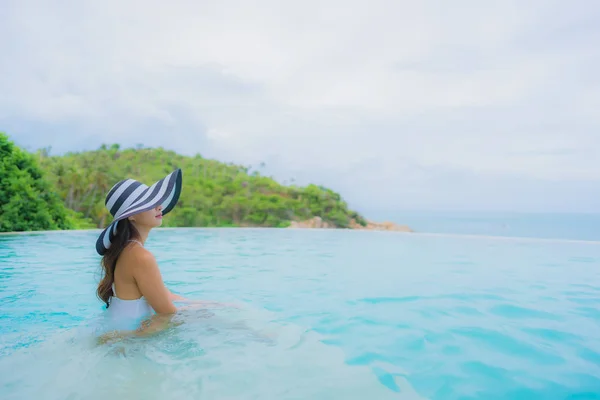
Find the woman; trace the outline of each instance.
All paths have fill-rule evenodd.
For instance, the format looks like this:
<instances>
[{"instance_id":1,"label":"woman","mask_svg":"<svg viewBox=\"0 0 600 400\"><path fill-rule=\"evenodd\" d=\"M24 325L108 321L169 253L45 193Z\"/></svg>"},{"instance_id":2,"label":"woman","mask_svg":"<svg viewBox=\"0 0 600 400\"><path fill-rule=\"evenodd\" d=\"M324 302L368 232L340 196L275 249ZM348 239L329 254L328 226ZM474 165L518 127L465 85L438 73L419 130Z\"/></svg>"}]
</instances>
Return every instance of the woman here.
<instances>
[{"instance_id":1,"label":"woman","mask_svg":"<svg viewBox=\"0 0 600 400\"><path fill-rule=\"evenodd\" d=\"M174 301L191 301L168 290L163 281L156 259L144 246L151 229L161 225L163 216L172 210L180 196L182 184L182 171L178 169L149 187L133 179L125 179L114 185L106 196L105 204L114 220L100 235L96 243L96 250L102 257L103 276L97 288L97 296L106 304L108 317L112 326L130 326L145 322L137 329L119 329L119 336L128 335L146 335L166 328L178 308L174 305ZM193 302L205 305L215 304L207 302Z\"/></svg>"}]
</instances>

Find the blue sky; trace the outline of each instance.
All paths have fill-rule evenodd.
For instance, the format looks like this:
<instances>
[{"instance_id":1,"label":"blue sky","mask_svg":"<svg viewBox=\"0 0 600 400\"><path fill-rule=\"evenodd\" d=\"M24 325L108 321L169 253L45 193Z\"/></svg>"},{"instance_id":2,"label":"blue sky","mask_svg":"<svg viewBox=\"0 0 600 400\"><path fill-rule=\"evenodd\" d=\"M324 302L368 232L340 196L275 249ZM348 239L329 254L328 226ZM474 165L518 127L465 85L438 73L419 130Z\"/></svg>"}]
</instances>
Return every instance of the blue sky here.
<instances>
[{"instance_id":1,"label":"blue sky","mask_svg":"<svg viewBox=\"0 0 600 400\"><path fill-rule=\"evenodd\" d=\"M437 210L600 211L600 3L593 1L369 1L328 1L278 2L208 1L46 2L4 0L0 20L0 129L29 150L52 145L54 153L97 148L101 143L142 144L252 165L265 161L268 172L282 180L293 176L299 183L313 182L330 186L361 210L433 209Z\"/></svg>"}]
</instances>

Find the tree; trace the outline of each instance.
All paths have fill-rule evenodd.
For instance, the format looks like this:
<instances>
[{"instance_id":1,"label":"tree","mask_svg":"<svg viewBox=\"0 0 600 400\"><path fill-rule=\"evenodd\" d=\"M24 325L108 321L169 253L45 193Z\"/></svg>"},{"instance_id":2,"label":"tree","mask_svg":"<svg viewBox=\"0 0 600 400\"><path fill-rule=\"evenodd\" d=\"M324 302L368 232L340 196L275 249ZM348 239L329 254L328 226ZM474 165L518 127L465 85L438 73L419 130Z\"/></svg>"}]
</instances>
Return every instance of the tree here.
<instances>
[{"instance_id":1,"label":"tree","mask_svg":"<svg viewBox=\"0 0 600 400\"><path fill-rule=\"evenodd\" d=\"M130 148L122 148L117 144L108 145L104 144L96 150L55 155L44 152L38 153L39 165L34 175L45 175L42 180L47 187L46 192L53 199L40 201L39 191L15 186L12 190L13 202L22 203L16 196L34 197L35 201L26 201L32 208L23 215L39 214L34 225L53 226L48 221L59 221L57 227L64 229L67 225L60 225L60 211L54 210L57 201L61 203L74 224L79 226L89 219L95 227L102 228L111 223L112 219L104 204L106 194L115 183L126 178L133 178L150 185L178 167L183 170L184 184L178 205L164 222L164 226L174 227L197 226L257 226L286 227L294 220L298 221L318 217L336 227L345 228L351 226L351 219L364 226L365 220L357 212L350 210L339 194L325 187L314 185L304 187L283 185L248 166L220 162L197 155L189 157L161 148L146 148L140 145ZM6 207L13 215L12 219L22 225L19 229L28 229L31 216L21 222L17 217L25 209ZM11 145L11 154L15 151L27 158L29 154ZM53 204L49 216L43 213L49 208L43 204ZM264 168L266 163L260 162L260 169ZM16 225L5 229L16 230ZM21 174L13 171L10 176ZM83 218L74 218L75 213Z\"/></svg>"},{"instance_id":2,"label":"tree","mask_svg":"<svg viewBox=\"0 0 600 400\"><path fill-rule=\"evenodd\" d=\"M9 140L7 135L0 132L0 231L4 232L15 231L27 231L65 229L72 229L77 227L77 215L68 209L44 176L33 155L22 150Z\"/></svg>"}]
</instances>

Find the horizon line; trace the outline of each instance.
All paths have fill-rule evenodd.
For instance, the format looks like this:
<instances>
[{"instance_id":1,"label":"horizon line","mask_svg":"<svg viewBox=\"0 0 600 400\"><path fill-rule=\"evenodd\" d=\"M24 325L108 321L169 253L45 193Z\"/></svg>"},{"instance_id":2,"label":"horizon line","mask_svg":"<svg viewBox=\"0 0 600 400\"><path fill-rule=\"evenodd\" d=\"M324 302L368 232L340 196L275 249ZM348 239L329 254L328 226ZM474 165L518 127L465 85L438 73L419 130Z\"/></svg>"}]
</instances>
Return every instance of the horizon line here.
<instances>
[{"instance_id":1,"label":"horizon line","mask_svg":"<svg viewBox=\"0 0 600 400\"><path fill-rule=\"evenodd\" d=\"M265 227L158 227L153 230L213 230L220 229L261 230L273 230L314 231L340 231L353 232L394 234L407 236L464 238L475 239L488 239L514 241L553 242L557 242L600 245L600 240L575 239L559 238L550 238L515 236L488 235L453 233L413 232L356 229L330 228L287 228ZM103 228L96 228L94 229L52 230L42 231L0 232L0 236L27 235L45 234L72 233L102 232Z\"/></svg>"}]
</instances>

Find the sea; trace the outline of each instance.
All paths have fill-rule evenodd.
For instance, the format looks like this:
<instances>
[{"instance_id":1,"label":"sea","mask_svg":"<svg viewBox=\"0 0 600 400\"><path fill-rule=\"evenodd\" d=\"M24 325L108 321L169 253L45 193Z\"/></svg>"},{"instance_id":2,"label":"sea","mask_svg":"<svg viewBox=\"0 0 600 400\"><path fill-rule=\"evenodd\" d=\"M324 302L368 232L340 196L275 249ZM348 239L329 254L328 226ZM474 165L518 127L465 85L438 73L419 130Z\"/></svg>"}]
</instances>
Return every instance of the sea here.
<instances>
[{"instance_id":1,"label":"sea","mask_svg":"<svg viewBox=\"0 0 600 400\"><path fill-rule=\"evenodd\" d=\"M416 232L464 235L480 235L489 236L535 238L600 241L600 213L545 213L507 212L488 212L442 211L381 211L373 210L368 216L378 221L388 220L400 224L408 226Z\"/></svg>"},{"instance_id":2,"label":"sea","mask_svg":"<svg viewBox=\"0 0 600 400\"><path fill-rule=\"evenodd\" d=\"M343 230L224 228L155 229L145 245L156 257L167 288L191 299L217 302L220 307L198 307L180 311L169 328L153 336L118 340L109 344L98 342L106 310L95 295L100 259L93 249L99 230L0 235L0 399L452 399L600 399L600 240L597 216L538 215L497 218L419 215L387 217L412 227L414 233Z\"/></svg>"}]
</instances>

